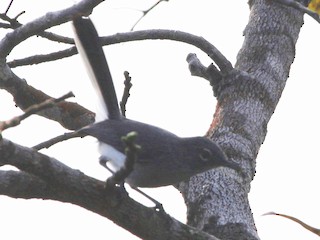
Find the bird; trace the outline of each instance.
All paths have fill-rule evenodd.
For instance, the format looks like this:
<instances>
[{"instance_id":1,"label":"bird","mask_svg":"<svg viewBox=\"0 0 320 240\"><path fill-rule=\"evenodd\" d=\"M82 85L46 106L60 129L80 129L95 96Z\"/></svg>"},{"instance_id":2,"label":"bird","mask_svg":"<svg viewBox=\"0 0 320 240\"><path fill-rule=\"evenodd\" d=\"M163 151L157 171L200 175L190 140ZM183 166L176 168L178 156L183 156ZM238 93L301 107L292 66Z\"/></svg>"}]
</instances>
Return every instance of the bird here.
<instances>
[{"instance_id":1,"label":"bird","mask_svg":"<svg viewBox=\"0 0 320 240\"><path fill-rule=\"evenodd\" d=\"M103 112L101 119L93 124L80 129L79 132L97 138L99 143L99 150L102 159L108 160L114 168L116 172L124 167L127 158L122 137L131 132L137 133L136 142L141 148L137 153L137 157L133 164L133 168L123 180L134 188L140 187L151 188L177 184L182 181L186 181L191 177L199 173L218 167L227 167L239 171L239 164L228 159L218 144L207 138L202 136L182 138L164 129L145 123L129 119L121 115L117 98L111 75L107 61L103 51L99 36L90 18L86 17L76 17L73 21L76 47L82 58L86 66L93 86L99 99L99 104Z\"/></svg>"}]
</instances>

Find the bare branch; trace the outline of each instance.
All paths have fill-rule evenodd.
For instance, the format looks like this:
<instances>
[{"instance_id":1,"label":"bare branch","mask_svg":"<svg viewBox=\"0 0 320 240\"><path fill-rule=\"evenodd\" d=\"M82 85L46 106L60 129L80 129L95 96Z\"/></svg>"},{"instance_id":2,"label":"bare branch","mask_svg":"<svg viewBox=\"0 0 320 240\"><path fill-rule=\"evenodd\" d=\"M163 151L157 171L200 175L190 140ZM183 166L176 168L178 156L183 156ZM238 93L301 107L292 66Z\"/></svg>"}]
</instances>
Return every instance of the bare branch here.
<instances>
[{"instance_id":1,"label":"bare branch","mask_svg":"<svg viewBox=\"0 0 320 240\"><path fill-rule=\"evenodd\" d=\"M159 29L157 30L146 30L124 33L120 33L113 35L101 38L102 44L107 45L124 42L134 41L141 40L164 40L164 39L182 42L192 45L198 48L207 53L210 58L215 62L223 73L227 73L233 69L232 65L218 49L212 44L206 40L202 37L190 34L185 32L172 30L163 30Z\"/></svg>"},{"instance_id":2,"label":"bare branch","mask_svg":"<svg viewBox=\"0 0 320 240\"><path fill-rule=\"evenodd\" d=\"M4 39L0 43L0 58L4 58L11 52L13 48L26 39L34 35L36 35L53 26L55 26L66 22L72 20L74 16L85 15L89 15L94 7L104 0L82 0L82 1L66 9L54 12L49 12L43 16L28 23L19 27L12 32L8 33Z\"/></svg>"},{"instance_id":3,"label":"bare branch","mask_svg":"<svg viewBox=\"0 0 320 240\"><path fill-rule=\"evenodd\" d=\"M37 35L52 41L59 42L59 43L74 44L74 42L72 38L67 37L56 34L51 32L45 31L38 33ZM22 12L15 17L16 18L11 18L9 17L5 14L0 14L0 18L9 23L10 24L6 24L2 23L0 26L0 28L6 28L15 29L23 25L17 21L17 19L20 15L24 13L25 12Z\"/></svg>"},{"instance_id":4,"label":"bare branch","mask_svg":"<svg viewBox=\"0 0 320 240\"><path fill-rule=\"evenodd\" d=\"M33 105L43 102L47 99L53 98L39 90L38 90L27 84L25 80L21 79L13 73L7 65L0 62L0 89L4 89L12 95L17 106L24 110ZM94 113L73 102L62 101L58 103L53 107L49 109L46 109L38 113L40 115L58 122L63 126L68 129L73 130L78 129L89 124L94 122L95 117Z\"/></svg>"},{"instance_id":5,"label":"bare branch","mask_svg":"<svg viewBox=\"0 0 320 240\"><path fill-rule=\"evenodd\" d=\"M22 15L25 14L25 11L20 12L19 15L18 13L14 19L18 20L17 19Z\"/></svg>"},{"instance_id":6,"label":"bare branch","mask_svg":"<svg viewBox=\"0 0 320 240\"><path fill-rule=\"evenodd\" d=\"M26 109L24 114L21 115L7 121L0 122L0 133L4 130L8 128L16 126L20 124L20 122L33 114L37 113L47 108L49 108L62 101L68 98L73 97L74 97L74 94L72 92L68 92L70 93L66 94L59 98L55 99L48 99L43 102L42 103L33 105Z\"/></svg>"},{"instance_id":7,"label":"bare branch","mask_svg":"<svg viewBox=\"0 0 320 240\"><path fill-rule=\"evenodd\" d=\"M70 20L75 16L84 15L88 15L96 5L97 5L104 0L82 0L82 1L66 9L59 11L47 13L47 14L33 21L18 27L13 31L7 34L0 43L0 88L6 90L12 94L17 104L21 109L25 109L32 105L42 102L50 97L42 92L30 86L23 80L16 76L11 70L6 63L6 58L15 46L31 36L36 35L53 26L61 24ZM74 103L70 103L63 101L53 108L42 111L41 114L60 123L68 129L78 129L94 121L94 114L80 106ZM19 24L15 19L11 19L3 14L0 17L7 20L12 24L12 22Z\"/></svg>"},{"instance_id":8,"label":"bare branch","mask_svg":"<svg viewBox=\"0 0 320 240\"><path fill-rule=\"evenodd\" d=\"M65 133L63 134L48 140L32 147L32 148L36 150L40 150L46 148L48 148L60 142L68 140L74 138L78 137L82 137L86 135L82 134L81 134L77 132L71 132L69 133Z\"/></svg>"},{"instance_id":9,"label":"bare branch","mask_svg":"<svg viewBox=\"0 0 320 240\"><path fill-rule=\"evenodd\" d=\"M159 4L164 1L170 1L168 0L158 0L157 2L148 9L143 11L140 12L142 12L142 16L138 19L131 29L132 32L133 30L140 21L149 13Z\"/></svg>"},{"instance_id":10,"label":"bare branch","mask_svg":"<svg viewBox=\"0 0 320 240\"><path fill-rule=\"evenodd\" d=\"M124 86L125 84L124 89L122 97L122 100L120 102L120 106L121 112L124 117L126 116L126 106L128 99L130 96L130 90L132 86L131 79L129 72L125 71L124 74L125 77Z\"/></svg>"},{"instance_id":11,"label":"bare branch","mask_svg":"<svg viewBox=\"0 0 320 240\"><path fill-rule=\"evenodd\" d=\"M218 49L213 45L202 37L190 34L185 32L172 30L160 30L144 30L125 33L119 33L111 36L101 37L101 43L104 45L110 45L125 42L145 40L164 40L164 39L177 41L186 43L194 46L198 48L207 53L210 58L217 64L222 73L227 73L233 69L232 65ZM75 46L66 50L41 56L42 57L37 56L34 61L38 63L53 60L59 59L70 56L74 55L76 52ZM10 64L15 65L12 61ZM56 56L53 59L52 55Z\"/></svg>"},{"instance_id":12,"label":"bare branch","mask_svg":"<svg viewBox=\"0 0 320 240\"><path fill-rule=\"evenodd\" d=\"M207 80L210 80L210 75L209 75L207 70L208 68L203 65L194 53L190 53L189 55L188 53L187 59L186 59L189 65L189 69L192 76L197 76L203 78Z\"/></svg>"},{"instance_id":13,"label":"bare branch","mask_svg":"<svg viewBox=\"0 0 320 240\"><path fill-rule=\"evenodd\" d=\"M45 31L43 32L38 34L38 36L42 37L55 42L69 44L74 44L74 40L71 38L59 35L51 32Z\"/></svg>"},{"instance_id":14,"label":"bare branch","mask_svg":"<svg viewBox=\"0 0 320 240\"><path fill-rule=\"evenodd\" d=\"M4 181L0 181L0 193L9 193L10 189L4 184L9 182L12 187L12 176L16 179L17 189L25 187L24 184L33 183L41 188L38 193L33 185L29 187L31 193L34 193L34 197L41 197L45 199L52 199L75 204L100 215L108 218L134 234L144 239L202 239L218 240L217 238L192 227L183 224L164 213L155 211L136 202L130 198L122 191L107 191L104 186L104 182L92 178L77 170L72 169L58 161L54 159L28 148L20 146L5 139L0 141L0 165L11 165L16 167L23 172L0 172L0 179L7 179ZM32 198L31 194L25 196L22 194L15 194L17 197ZM11 196L15 195L11 192ZM138 217L139 221L135 221Z\"/></svg>"},{"instance_id":15,"label":"bare branch","mask_svg":"<svg viewBox=\"0 0 320 240\"><path fill-rule=\"evenodd\" d=\"M0 195L4 195L15 198L32 199L36 198L47 199L57 199L58 190L52 187L51 187L44 181L35 176L22 171L6 171L0 170Z\"/></svg>"},{"instance_id":16,"label":"bare branch","mask_svg":"<svg viewBox=\"0 0 320 240\"><path fill-rule=\"evenodd\" d=\"M315 228L294 217L287 215L273 212L270 212L263 214L263 216L268 215L274 215L283 217L291 220L299 224L303 227L311 232L312 232L317 235L320 236L320 229Z\"/></svg>"},{"instance_id":17,"label":"bare branch","mask_svg":"<svg viewBox=\"0 0 320 240\"><path fill-rule=\"evenodd\" d=\"M0 28L7 29L8 29L12 28L10 24L4 23L0 23Z\"/></svg>"},{"instance_id":18,"label":"bare branch","mask_svg":"<svg viewBox=\"0 0 320 240\"><path fill-rule=\"evenodd\" d=\"M217 90L220 85L223 76L219 70L217 69L215 65L211 64L207 67L204 66L193 52L187 55L187 61L189 65L189 69L191 73L192 76L197 76L205 79L209 81L211 86L213 90L214 96L218 96L218 94Z\"/></svg>"},{"instance_id":19,"label":"bare branch","mask_svg":"<svg viewBox=\"0 0 320 240\"><path fill-rule=\"evenodd\" d=\"M17 18L18 16L19 18L19 16L23 14L25 12L21 12L23 13L18 14L17 17L14 18L11 18L4 13L2 14L0 14L0 19L1 19L9 23L8 25L9 27L7 28L12 28L14 29L22 25L17 21Z\"/></svg>"},{"instance_id":20,"label":"bare branch","mask_svg":"<svg viewBox=\"0 0 320 240\"><path fill-rule=\"evenodd\" d=\"M7 14L14 0L11 0L5 12L5 14Z\"/></svg>"},{"instance_id":21,"label":"bare branch","mask_svg":"<svg viewBox=\"0 0 320 240\"><path fill-rule=\"evenodd\" d=\"M29 65L37 64L45 62L53 61L72 56L76 54L77 54L77 50L75 46L61 51L55 52L48 54L35 55L33 56L21 59L16 59L10 62L8 62L8 66L12 68Z\"/></svg>"}]
</instances>

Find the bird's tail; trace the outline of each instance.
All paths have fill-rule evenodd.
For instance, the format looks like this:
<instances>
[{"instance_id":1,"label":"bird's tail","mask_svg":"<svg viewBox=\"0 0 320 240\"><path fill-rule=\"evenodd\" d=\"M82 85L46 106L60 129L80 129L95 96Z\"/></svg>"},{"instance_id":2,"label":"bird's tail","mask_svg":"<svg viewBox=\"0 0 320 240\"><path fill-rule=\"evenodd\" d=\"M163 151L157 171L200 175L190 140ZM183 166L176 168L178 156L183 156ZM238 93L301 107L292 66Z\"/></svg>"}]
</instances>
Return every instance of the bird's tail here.
<instances>
[{"instance_id":1,"label":"bird's tail","mask_svg":"<svg viewBox=\"0 0 320 240\"><path fill-rule=\"evenodd\" d=\"M120 119L121 117L118 102L108 64L104 54L100 40L97 32L91 20L88 18L77 17L73 21L74 30L75 34L75 40L76 46L78 51L82 57L87 68L89 76L91 80L93 86L97 93L103 112L98 120L111 119Z\"/></svg>"}]
</instances>

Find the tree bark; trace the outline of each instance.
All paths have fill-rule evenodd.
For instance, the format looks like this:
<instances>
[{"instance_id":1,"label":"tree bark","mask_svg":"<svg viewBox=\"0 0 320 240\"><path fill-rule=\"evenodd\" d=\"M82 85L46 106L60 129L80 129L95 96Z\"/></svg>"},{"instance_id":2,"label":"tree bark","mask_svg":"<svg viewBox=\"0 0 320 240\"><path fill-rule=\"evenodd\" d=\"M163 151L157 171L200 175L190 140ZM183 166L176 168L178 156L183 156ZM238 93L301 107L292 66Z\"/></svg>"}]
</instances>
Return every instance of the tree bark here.
<instances>
[{"instance_id":1,"label":"tree bark","mask_svg":"<svg viewBox=\"0 0 320 240\"><path fill-rule=\"evenodd\" d=\"M292 8L279 4L274 1L262 0L252 1L250 18L244 32L245 39L242 47L238 54L235 69L222 78L221 89L217 96L218 102L216 109L214 121L210 133L210 138L220 144L229 158L242 164L243 172L242 176L227 169L223 169L209 172L193 177L190 182L180 187L188 208L188 224L208 232L221 239L259 239L255 226L248 199L248 195L250 188L250 183L255 173L256 160L260 147L266 136L268 123L274 111L284 89L295 54L295 47L303 21L303 14Z\"/></svg>"}]
</instances>

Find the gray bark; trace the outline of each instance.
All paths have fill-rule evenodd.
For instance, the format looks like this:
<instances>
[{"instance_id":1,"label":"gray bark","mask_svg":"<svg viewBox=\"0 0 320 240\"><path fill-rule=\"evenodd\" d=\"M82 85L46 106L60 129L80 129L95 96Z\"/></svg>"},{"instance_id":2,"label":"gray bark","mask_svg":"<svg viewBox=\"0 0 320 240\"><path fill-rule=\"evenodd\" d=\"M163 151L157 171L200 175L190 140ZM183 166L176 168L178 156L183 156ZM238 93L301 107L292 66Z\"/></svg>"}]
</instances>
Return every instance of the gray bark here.
<instances>
[{"instance_id":1,"label":"gray bark","mask_svg":"<svg viewBox=\"0 0 320 240\"><path fill-rule=\"evenodd\" d=\"M256 160L260 147L266 136L268 123L276 107L286 83L295 54L295 47L303 21L303 15L296 10L272 1L257 0L252 3L249 22L244 31L244 43L238 54L234 70L229 72L221 81L223 86L217 97L218 101L214 122L210 137L221 145L230 159L241 163L244 172L242 176L228 169L223 169L195 176L186 186L181 187L188 209L188 224L210 233L221 239L259 239L254 223L248 200L248 195L250 188L250 183L255 173Z\"/></svg>"}]
</instances>

